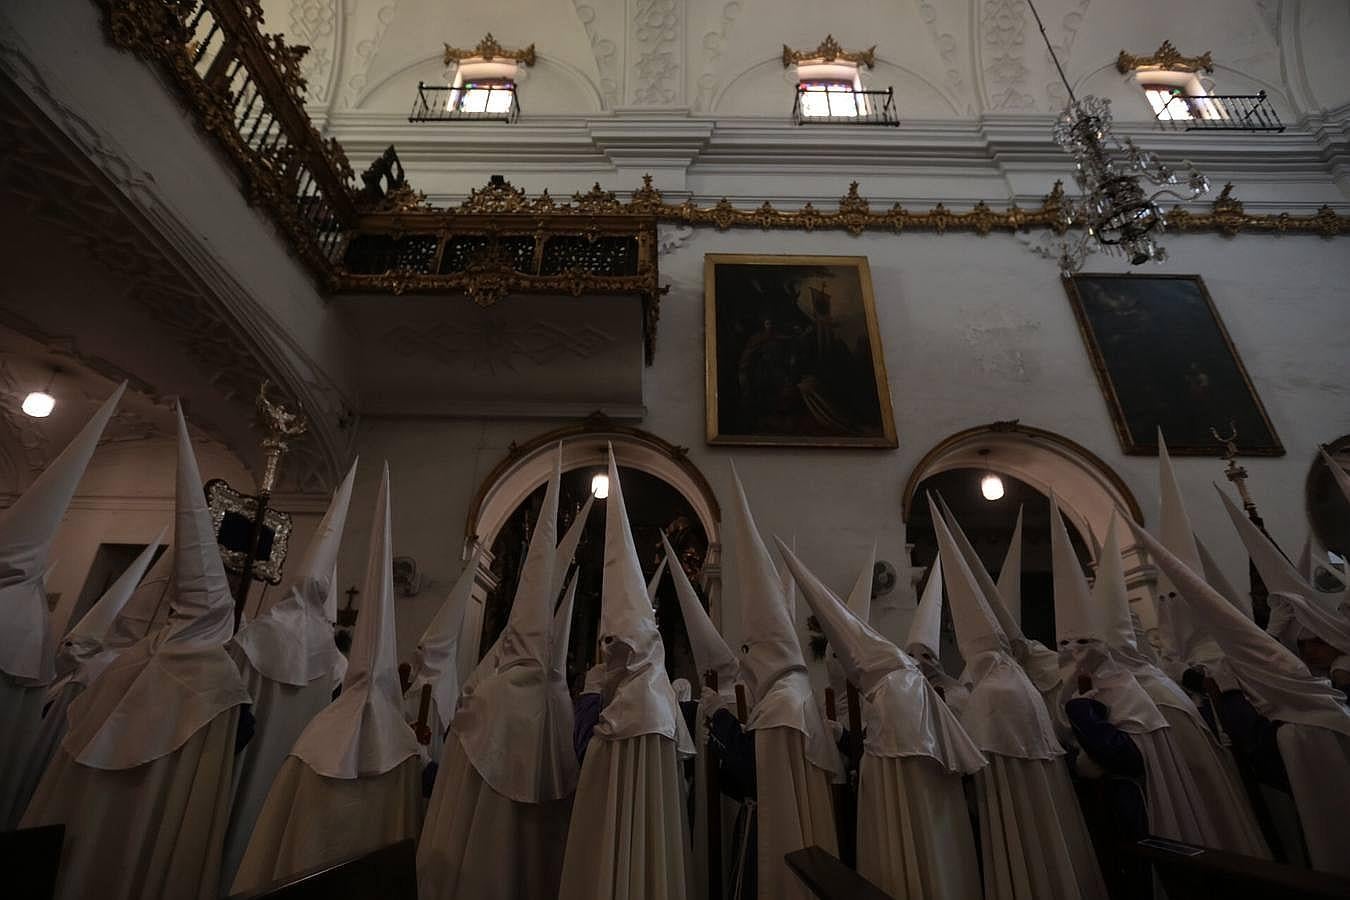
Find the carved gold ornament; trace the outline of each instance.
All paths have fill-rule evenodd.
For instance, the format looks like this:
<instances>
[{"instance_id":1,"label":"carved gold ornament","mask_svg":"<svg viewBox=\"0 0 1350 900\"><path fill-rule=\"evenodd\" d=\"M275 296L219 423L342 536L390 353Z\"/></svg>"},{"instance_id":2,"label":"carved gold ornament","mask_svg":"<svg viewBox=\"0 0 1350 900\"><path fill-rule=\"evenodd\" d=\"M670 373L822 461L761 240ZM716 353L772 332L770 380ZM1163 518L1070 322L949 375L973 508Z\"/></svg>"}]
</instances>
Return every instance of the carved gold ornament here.
<instances>
[{"instance_id":1,"label":"carved gold ornament","mask_svg":"<svg viewBox=\"0 0 1350 900\"><path fill-rule=\"evenodd\" d=\"M489 32L473 49L461 49L452 47L448 44L444 44L443 64L448 65L471 59L481 59L486 61L509 60L532 67L536 59L535 45L533 43L521 50L510 50L503 47Z\"/></svg>"},{"instance_id":2,"label":"carved gold ornament","mask_svg":"<svg viewBox=\"0 0 1350 900\"><path fill-rule=\"evenodd\" d=\"M1119 72L1123 74L1142 68L1157 68L1170 71L1190 72L1203 71L1212 75L1214 71L1211 50L1197 56L1183 56L1169 40L1164 40L1156 52L1147 56L1137 56L1122 50L1117 58L1116 65Z\"/></svg>"},{"instance_id":3,"label":"carved gold ornament","mask_svg":"<svg viewBox=\"0 0 1350 900\"><path fill-rule=\"evenodd\" d=\"M830 34L826 37L816 49L807 51L794 50L783 44L782 61L785 68L798 63L829 62L848 62L874 69L876 44L863 51L846 51Z\"/></svg>"}]
</instances>

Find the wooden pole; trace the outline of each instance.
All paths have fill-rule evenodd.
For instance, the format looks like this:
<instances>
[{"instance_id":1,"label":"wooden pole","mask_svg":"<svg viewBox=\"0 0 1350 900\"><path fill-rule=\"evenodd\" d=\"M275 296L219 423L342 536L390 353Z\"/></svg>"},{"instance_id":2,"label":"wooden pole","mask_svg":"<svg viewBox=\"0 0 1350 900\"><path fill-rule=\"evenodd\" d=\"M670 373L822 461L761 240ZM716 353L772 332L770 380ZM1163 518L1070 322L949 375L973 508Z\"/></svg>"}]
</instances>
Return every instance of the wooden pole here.
<instances>
[{"instance_id":1,"label":"wooden pole","mask_svg":"<svg viewBox=\"0 0 1350 900\"><path fill-rule=\"evenodd\" d=\"M739 721L743 724L748 720L748 703L745 688L743 684L738 683L735 687L736 700L737 704L737 714Z\"/></svg>"},{"instance_id":2,"label":"wooden pole","mask_svg":"<svg viewBox=\"0 0 1350 900\"><path fill-rule=\"evenodd\" d=\"M431 734L428 722L430 710L432 690L432 685L428 683L422 686L421 690L419 712L417 723L414 729L418 740L422 745L426 746L430 744Z\"/></svg>"},{"instance_id":3,"label":"wooden pole","mask_svg":"<svg viewBox=\"0 0 1350 900\"><path fill-rule=\"evenodd\" d=\"M842 818L840 840L841 860L851 867L856 868L856 848L857 794L862 742L862 729L859 691L851 681L846 686L846 698L849 734L847 766L848 782L845 788L844 814Z\"/></svg>"},{"instance_id":4,"label":"wooden pole","mask_svg":"<svg viewBox=\"0 0 1350 900\"><path fill-rule=\"evenodd\" d=\"M824 693L825 699L826 717L833 721L838 721L835 692L832 688L826 687Z\"/></svg>"},{"instance_id":5,"label":"wooden pole","mask_svg":"<svg viewBox=\"0 0 1350 900\"><path fill-rule=\"evenodd\" d=\"M711 751L711 730L705 726L708 732L704 745L705 787L704 803L707 839L707 893L709 900L721 900L723 889L721 793L717 764ZM709 670L705 676L705 685L715 693L718 689L718 676L716 670ZM704 718L704 711L700 709L700 718Z\"/></svg>"},{"instance_id":6,"label":"wooden pole","mask_svg":"<svg viewBox=\"0 0 1350 900\"><path fill-rule=\"evenodd\" d=\"M257 497L257 507L252 527L248 549L245 555L244 563L235 592L234 629L238 630L253 580L253 566L257 556L268 508L269 492L260 491Z\"/></svg>"}]
</instances>

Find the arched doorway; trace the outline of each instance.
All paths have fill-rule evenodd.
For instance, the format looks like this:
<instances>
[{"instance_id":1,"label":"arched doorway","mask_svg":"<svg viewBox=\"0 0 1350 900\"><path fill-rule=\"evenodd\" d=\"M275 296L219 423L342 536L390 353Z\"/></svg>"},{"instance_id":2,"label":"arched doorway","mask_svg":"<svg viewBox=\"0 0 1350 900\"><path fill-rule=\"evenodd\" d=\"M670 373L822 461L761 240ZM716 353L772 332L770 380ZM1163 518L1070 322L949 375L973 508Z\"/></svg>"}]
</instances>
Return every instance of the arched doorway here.
<instances>
[{"instance_id":1,"label":"arched doorway","mask_svg":"<svg viewBox=\"0 0 1350 900\"><path fill-rule=\"evenodd\" d=\"M919 461L907 482L903 499L903 511L915 566L929 566L937 552L924 494L939 490L952 507L992 575L996 573L1006 551L1019 506L1024 508L1023 579L1024 627L1028 634L1053 647L1052 594L1050 590L1049 519L1048 496L1052 488L1068 523L1070 537L1084 566L1095 566L1113 510L1122 510L1138 523L1144 521L1136 498L1116 473L1086 448L1060 435L1014 421L994 423L962 431L940 442ZM1146 629L1156 628L1156 613L1151 598L1153 567L1140 564L1139 552L1130 533L1119 533L1131 600ZM994 502L983 499L979 481L990 473L1003 480L1005 494Z\"/></svg>"},{"instance_id":2,"label":"arched doorway","mask_svg":"<svg viewBox=\"0 0 1350 900\"><path fill-rule=\"evenodd\" d=\"M651 575L660 561L659 531L667 531L687 573L702 594L715 623L720 621L720 508L704 475L687 459L686 450L649 433L595 414L583 422L548 432L514 447L483 481L466 519L466 548L478 547L481 551L478 582L462 633L479 652L488 648L505 622L527 536L540 505L557 446L561 443L563 476L560 527L569 525L589 493L591 476L605 470L608 447L613 446L635 539L646 575ZM598 608L604 520L603 503L596 502L578 556L582 569L569 665L585 662ZM657 613L673 671L680 672L688 643L669 579L663 581ZM479 654L464 654L472 662Z\"/></svg>"}]
</instances>

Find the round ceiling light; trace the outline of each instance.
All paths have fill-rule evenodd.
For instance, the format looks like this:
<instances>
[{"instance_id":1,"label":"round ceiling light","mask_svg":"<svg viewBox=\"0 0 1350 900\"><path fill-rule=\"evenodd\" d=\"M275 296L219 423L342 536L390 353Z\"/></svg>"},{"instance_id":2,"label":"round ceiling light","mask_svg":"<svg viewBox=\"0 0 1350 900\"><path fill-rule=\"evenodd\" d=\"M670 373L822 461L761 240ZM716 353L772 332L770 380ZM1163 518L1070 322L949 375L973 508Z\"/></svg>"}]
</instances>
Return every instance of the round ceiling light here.
<instances>
[{"instance_id":1,"label":"round ceiling light","mask_svg":"<svg viewBox=\"0 0 1350 900\"><path fill-rule=\"evenodd\" d=\"M608 497L610 488L608 474L597 474L592 478L591 487L591 491L594 497L599 500L604 500Z\"/></svg>"},{"instance_id":2,"label":"round ceiling light","mask_svg":"<svg viewBox=\"0 0 1350 900\"><path fill-rule=\"evenodd\" d=\"M22 402L21 409L26 415L36 418L44 418L50 416L57 402L53 396L45 391L40 390L29 393Z\"/></svg>"},{"instance_id":3,"label":"round ceiling light","mask_svg":"<svg viewBox=\"0 0 1350 900\"><path fill-rule=\"evenodd\" d=\"M996 475L991 473L984 476L981 480L980 485L982 496L988 501L996 501L1002 498L1005 494L1005 488L1002 479Z\"/></svg>"}]
</instances>

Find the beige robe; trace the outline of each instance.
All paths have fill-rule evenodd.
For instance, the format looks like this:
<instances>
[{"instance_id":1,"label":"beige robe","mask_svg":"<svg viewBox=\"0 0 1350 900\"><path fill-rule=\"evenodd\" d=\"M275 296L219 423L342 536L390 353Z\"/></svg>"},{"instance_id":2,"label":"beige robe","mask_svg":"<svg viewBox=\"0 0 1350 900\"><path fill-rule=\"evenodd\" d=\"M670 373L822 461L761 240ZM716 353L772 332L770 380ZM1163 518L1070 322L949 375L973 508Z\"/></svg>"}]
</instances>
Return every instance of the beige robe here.
<instances>
[{"instance_id":1,"label":"beige robe","mask_svg":"<svg viewBox=\"0 0 1350 900\"><path fill-rule=\"evenodd\" d=\"M240 673L253 700L252 711L256 719L255 734L237 758L233 782L233 804L222 863L222 892L226 893L233 882L254 827L275 778L300 735L310 720L331 701L331 676L324 675L301 687L275 681L261 674L241 651L233 654L240 668Z\"/></svg>"},{"instance_id":2,"label":"beige robe","mask_svg":"<svg viewBox=\"0 0 1350 900\"><path fill-rule=\"evenodd\" d=\"M1308 855L1313 869L1350 877L1350 828L1346 820L1350 813L1350 736L1314 725L1286 722L1277 730L1277 743L1288 774Z\"/></svg>"},{"instance_id":3,"label":"beige robe","mask_svg":"<svg viewBox=\"0 0 1350 900\"><path fill-rule=\"evenodd\" d=\"M688 886L687 833L675 741L655 733L610 740L597 735L590 740L580 775L568 837L558 898L564 900L686 900Z\"/></svg>"},{"instance_id":4,"label":"beige robe","mask_svg":"<svg viewBox=\"0 0 1350 900\"><path fill-rule=\"evenodd\" d=\"M458 897L491 900L557 896L572 801L571 796L539 805L512 801L487 785L469 760L457 735L452 732L447 739L417 851L419 900L453 900Z\"/></svg>"},{"instance_id":5,"label":"beige robe","mask_svg":"<svg viewBox=\"0 0 1350 900\"><path fill-rule=\"evenodd\" d=\"M71 699L78 694L79 686L69 685L52 704L46 717L41 716L46 687L24 687L0 672L0 831L16 828L26 809L40 779L65 732L65 709Z\"/></svg>"},{"instance_id":6,"label":"beige robe","mask_svg":"<svg viewBox=\"0 0 1350 900\"><path fill-rule=\"evenodd\" d=\"M286 759L272 785L256 823L230 892L254 891L303 871L357 856L417 835L420 812L420 761L412 756L383 774L352 779L327 778L316 773L303 761L293 756Z\"/></svg>"},{"instance_id":7,"label":"beige robe","mask_svg":"<svg viewBox=\"0 0 1350 900\"><path fill-rule=\"evenodd\" d=\"M56 897L60 900L192 900L214 900L219 894L219 869L230 804L230 791L239 707L233 707L215 717L175 751L129 770L101 770L77 764L64 748L58 750L37 788L21 826L66 825Z\"/></svg>"},{"instance_id":8,"label":"beige robe","mask_svg":"<svg viewBox=\"0 0 1350 900\"><path fill-rule=\"evenodd\" d=\"M812 895L783 859L788 852L817 845L835 857L839 854L832 800L830 773L810 763L805 754L805 739L800 731L786 726L754 730L756 766L758 891L761 897L788 900L812 900Z\"/></svg>"},{"instance_id":9,"label":"beige robe","mask_svg":"<svg viewBox=\"0 0 1350 900\"><path fill-rule=\"evenodd\" d=\"M1270 860L1271 855L1251 807L1246 790L1238 774L1235 762L1207 728L1186 712L1173 706L1159 704L1159 710L1167 721L1176 744L1202 797L1213 814L1210 818L1214 826L1219 849Z\"/></svg>"},{"instance_id":10,"label":"beige robe","mask_svg":"<svg viewBox=\"0 0 1350 900\"><path fill-rule=\"evenodd\" d=\"M1063 758L1023 759L989 753L989 766L975 775L981 849L984 865L984 898L990 900L1105 900L1107 893L1091 840Z\"/></svg>"},{"instance_id":11,"label":"beige robe","mask_svg":"<svg viewBox=\"0 0 1350 900\"><path fill-rule=\"evenodd\" d=\"M979 897L980 885L978 861L960 774L947 774L936 760L926 757L882 757L864 753L859 779L857 833L857 872L897 900L963 900Z\"/></svg>"}]
</instances>

